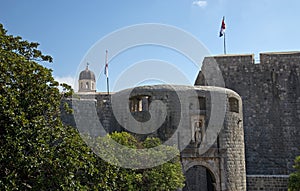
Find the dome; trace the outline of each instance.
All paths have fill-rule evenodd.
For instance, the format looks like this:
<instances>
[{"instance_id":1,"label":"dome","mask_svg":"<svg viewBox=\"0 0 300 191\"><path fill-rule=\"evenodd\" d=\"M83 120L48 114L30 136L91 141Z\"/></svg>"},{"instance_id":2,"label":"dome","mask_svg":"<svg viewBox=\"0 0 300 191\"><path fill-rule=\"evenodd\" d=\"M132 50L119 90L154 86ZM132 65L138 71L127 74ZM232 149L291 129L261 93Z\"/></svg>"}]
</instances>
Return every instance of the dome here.
<instances>
[{"instance_id":1,"label":"dome","mask_svg":"<svg viewBox=\"0 0 300 191\"><path fill-rule=\"evenodd\" d=\"M95 76L93 72L88 69L88 65L86 68L86 69L81 72L79 76L79 80L84 80L82 79L91 80L95 81Z\"/></svg>"}]
</instances>

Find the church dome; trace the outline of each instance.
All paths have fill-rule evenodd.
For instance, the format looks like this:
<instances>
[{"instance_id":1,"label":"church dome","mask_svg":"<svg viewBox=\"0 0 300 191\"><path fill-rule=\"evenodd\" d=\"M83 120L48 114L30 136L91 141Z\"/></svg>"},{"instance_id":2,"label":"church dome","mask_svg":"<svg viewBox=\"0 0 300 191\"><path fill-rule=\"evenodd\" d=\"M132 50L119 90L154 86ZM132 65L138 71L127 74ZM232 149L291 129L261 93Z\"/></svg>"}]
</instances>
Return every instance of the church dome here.
<instances>
[{"instance_id":1,"label":"church dome","mask_svg":"<svg viewBox=\"0 0 300 191\"><path fill-rule=\"evenodd\" d=\"M79 80L85 80L83 79L87 80L91 80L95 81L95 74L87 68L89 67L87 65L86 69L81 72L79 76Z\"/></svg>"}]
</instances>

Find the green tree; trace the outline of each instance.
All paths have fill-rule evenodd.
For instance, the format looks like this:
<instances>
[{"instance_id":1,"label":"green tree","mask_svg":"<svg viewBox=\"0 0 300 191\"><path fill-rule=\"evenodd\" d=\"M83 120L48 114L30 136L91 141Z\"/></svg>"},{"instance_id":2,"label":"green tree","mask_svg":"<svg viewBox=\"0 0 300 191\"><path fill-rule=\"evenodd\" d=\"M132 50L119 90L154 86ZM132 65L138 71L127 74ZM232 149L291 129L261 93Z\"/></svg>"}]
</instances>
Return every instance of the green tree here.
<instances>
[{"instance_id":1,"label":"green tree","mask_svg":"<svg viewBox=\"0 0 300 191\"><path fill-rule=\"evenodd\" d=\"M0 131L0 190L23 190L30 189L37 190L86 188L95 186L95 182L92 182L87 178L98 172L94 165L95 157L83 142L75 129L70 127L63 126L60 119L60 102L62 97L67 96L72 92L67 85L63 85L66 90L64 94L59 93L58 87L59 85L53 78L50 70L37 63L38 62L52 62L52 58L41 53L37 48L39 44L27 42L20 37L15 37L11 35L7 35L7 32L0 23Z\"/></svg>"},{"instance_id":2,"label":"green tree","mask_svg":"<svg viewBox=\"0 0 300 191\"><path fill-rule=\"evenodd\" d=\"M60 118L60 108L61 100L73 93L69 86L62 84L64 90L61 94L58 89L59 85L52 76L51 70L42 66L38 62L52 62L52 58L38 50L38 43L31 43L8 34L0 23L0 190L172 190L182 187L184 179L178 158L156 167L142 170L126 169L107 163L95 154L85 143L75 128L63 125ZM114 133L105 137L97 137L104 142L111 138L128 147L137 149L154 147L161 143L158 139L150 138L141 143L128 133ZM157 152L153 154L164 157L166 153ZM169 147L169 152L178 152L175 148Z\"/></svg>"},{"instance_id":3,"label":"green tree","mask_svg":"<svg viewBox=\"0 0 300 191\"><path fill-rule=\"evenodd\" d=\"M156 167L154 167L150 169L145 169L143 173L144 182L142 191L143 190L155 191L156 190L175 190L179 188L183 188L184 186L184 182L185 178L182 172L182 169L179 156L179 151L173 147L168 147L169 152L177 152L178 156L170 161ZM142 143L145 148L150 148L155 147L161 144L160 140L157 138L148 138ZM157 152L159 153L154 153L162 157L167 153L163 153Z\"/></svg>"},{"instance_id":4,"label":"green tree","mask_svg":"<svg viewBox=\"0 0 300 191\"><path fill-rule=\"evenodd\" d=\"M289 190L292 191L299 191L300 189L300 156L298 156L297 158L296 156L295 163L294 167L296 171L294 173L290 174L289 179L289 184L288 182L289 188Z\"/></svg>"},{"instance_id":5,"label":"green tree","mask_svg":"<svg viewBox=\"0 0 300 191\"><path fill-rule=\"evenodd\" d=\"M116 185L110 185L111 190L140 190L147 191L151 190L155 191L160 190L175 190L184 186L184 177L181 166L179 158L179 152L176 148L170 146L166 146L166 150L162 151L154 151L142 162L151 162L151 157L158 157L167 158L168 153L177 153L178 157L175 158L161 165L152 168L146 169L126 169L109 164L107 166L110 168L105 173L110 179L114 179L113 183ZM119 133L113 133L106 137L100 139L101 142L107 144L106 139L112 139L121 144L130 148L142 149L155 147L161 144L160 140L157 138L148 138L142 142L137 141L132 135L126 132ZM117 162L119 160L125 160L122 157L122 151L117 151L121 153L116 156L106 156L109 157L117 157L113 159ZM135 156L131 156L130 161L127 161L133 163L139 163L135 160ZM137 166L141 166L141 164L137 164ZM96 141L99 141L99 137L97 139ZM101 148L106 147L102 145ZM111 171L109 170L114 169Z\"/></svg>"}]
</instances>

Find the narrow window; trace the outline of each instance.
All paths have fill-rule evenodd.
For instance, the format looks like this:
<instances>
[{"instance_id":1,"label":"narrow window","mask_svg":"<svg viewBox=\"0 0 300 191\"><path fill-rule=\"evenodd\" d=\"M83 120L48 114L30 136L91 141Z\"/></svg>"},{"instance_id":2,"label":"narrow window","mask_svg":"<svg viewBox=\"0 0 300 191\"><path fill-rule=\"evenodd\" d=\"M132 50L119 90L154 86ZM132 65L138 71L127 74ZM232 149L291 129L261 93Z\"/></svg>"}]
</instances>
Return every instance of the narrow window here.
<instances>
[{"instance_id":1,"label":"narrow window","mask_svg":"<svg viewBox=\"0 0 300 191\"><path fill-rule=\"evenodd\" d=\"M149 96L142 96L141 99L142 107L142 111L148 111L149 109Z\"/></svg>"},{"instance_id":2,"label":"narrow window","mask_svg":"<svg viewBox=\"0 0 300 191\"><path fill-rule=\"evenodd\" d=\"M230 112L234 112L239 113L239 103L238 99L232 97L230 98L229 99L229 110Z\"/></svg>"},{"instance_id":3,"label":"narrow window","mask_svg":"<svg viewBox=\"0 0 300 191\"><path fill-rule=\"evenodd\" d=\"M129 103L130 110L131 112L135 112L139 110L139 101L135 98L137 97L132 97L134 98L130 98Z\"/></svg>"},{"instance_id":4,"label":"narrow window","mask_svg":"<svg viewBox=\"0 0 300 191\"><path fill-rule=\"evenodd\" d=\"M206 98L204 97L198 97L199 105L200 110L206 110Z\"/></svg>"},{"instance_id":5,"label":"narrow window","mask_svg":"<svg viewBox=\"0 0 300 191\"><path fill-rule=\"evenodd\" d=\"M143 111L143 104L142 99L138 99L138 111Z\"/></svg>"},{"instance_id":6,"label":"narrow window","mask_svg":"<svg viewBox=\"0 0 300 191\"><path fill-rule=\"evenodd\" d=\"M86 82L86 89L89 89L89 84L90 83Z\"/></svg>"}]
</instances>

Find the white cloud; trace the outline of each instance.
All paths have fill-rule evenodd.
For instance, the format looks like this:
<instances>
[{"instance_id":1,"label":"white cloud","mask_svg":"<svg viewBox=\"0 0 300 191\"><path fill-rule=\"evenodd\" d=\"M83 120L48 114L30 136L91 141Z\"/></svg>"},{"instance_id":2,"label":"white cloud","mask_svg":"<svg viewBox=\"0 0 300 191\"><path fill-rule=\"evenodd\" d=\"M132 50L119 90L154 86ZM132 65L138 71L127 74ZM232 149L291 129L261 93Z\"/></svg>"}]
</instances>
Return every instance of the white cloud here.
<instances>
[{"instance_id":1,"label":"white cloud","mask_svg":"<svg viewBox=\"0 0 300 191\"><path fill-rule=\"evenodd\" d=\"M74 78L70 76L58 77L60 76L55 76L54 79L60 83L65 83L71 86L74 90L75 91L77 91L78 88L73 86L75 86L75 78Z\"/></svg>"},{"instance_id":2,"label":"white cloud","mask_svg":"<svg viewBox=\"0 0 300 191\"><path fill-rule=\"evenodd\" d=\"M197 0L199 1L194 1L192 4L199 7L203 8L207 6L207 1Z\"/></svg>"}]
</instances>

